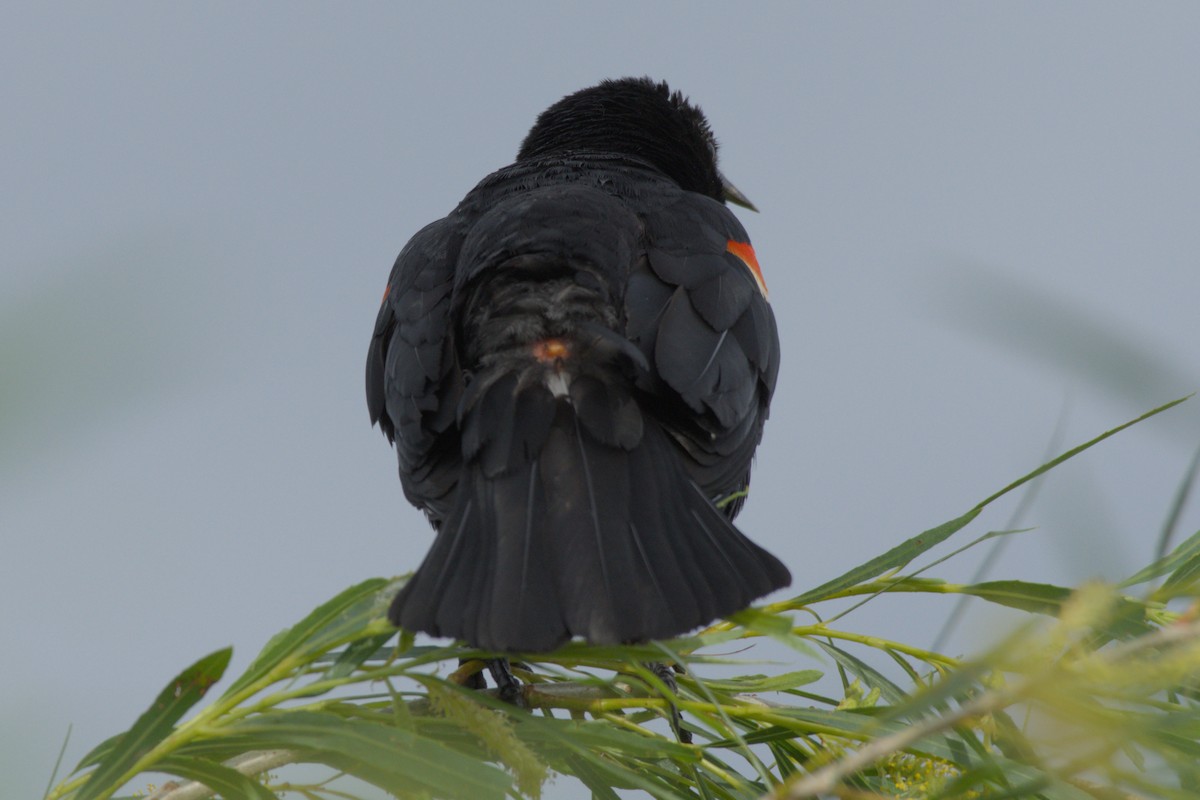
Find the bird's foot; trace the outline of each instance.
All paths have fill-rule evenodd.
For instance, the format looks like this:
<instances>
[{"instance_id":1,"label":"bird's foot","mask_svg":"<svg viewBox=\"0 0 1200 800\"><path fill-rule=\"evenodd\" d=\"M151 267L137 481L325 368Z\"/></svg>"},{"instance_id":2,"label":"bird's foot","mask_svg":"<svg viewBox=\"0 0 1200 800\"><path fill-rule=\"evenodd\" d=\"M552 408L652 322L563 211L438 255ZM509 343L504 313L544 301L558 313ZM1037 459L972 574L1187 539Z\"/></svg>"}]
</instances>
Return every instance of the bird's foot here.
<instances>
[{"instance_id":1,"label":"bird's foot","mask_svg":"<svg viewBox=\"0 0 1200 800\"><path fill-rule=\"evenodd\" d=\"M527 708L522 685L512 672L507 658L486 659L486 667L497 686L497 695L502 701L521 708Z\"/></svg>"},{"instance_id":2,"label":"bird's foot","mask_svg":"<svg viewBox=\"0 0 1200 800\"><path fill-rule=\"evenodd\" d=\"M661 662L648 662L644 665L666 686L671 696L666 698L668 702L668 719L671 727L680 742L686 744L691 744L693 740L691 732L683 728L681 715L677 706L672 699L678 692L678 686L675 676L675 667Z\"/></svg>"}]
</instances>

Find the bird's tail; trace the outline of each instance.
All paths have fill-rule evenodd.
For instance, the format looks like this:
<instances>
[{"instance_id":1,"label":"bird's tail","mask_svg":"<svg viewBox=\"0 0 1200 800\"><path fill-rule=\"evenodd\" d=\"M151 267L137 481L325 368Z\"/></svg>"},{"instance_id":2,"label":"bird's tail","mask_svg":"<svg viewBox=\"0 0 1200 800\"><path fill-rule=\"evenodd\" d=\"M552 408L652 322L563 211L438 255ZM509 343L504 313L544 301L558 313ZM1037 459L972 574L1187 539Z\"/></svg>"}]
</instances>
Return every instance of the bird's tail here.
<instances>
[{"instance_id":1,"label":"bird's tail","mask_svg":"<svg viewBox=\"0 0 1200 800\"><path fill-rule=\"evenodd\" d=\"M464 449L469 455L452 510L441 523L434 545L421 566L395 598L388 617L408 630L464 639L481 648L497 651L546 651L577 635L595 643L635 642L678 635L743 608L757 598L791 582L784 564L743 536L690 479L666 433L623 392L595 378L580 377L570 384L570 397L554 396L541 385L521 387L516 379L498 381L473 402L464 424Z\"/></svg>"}]
</instances>

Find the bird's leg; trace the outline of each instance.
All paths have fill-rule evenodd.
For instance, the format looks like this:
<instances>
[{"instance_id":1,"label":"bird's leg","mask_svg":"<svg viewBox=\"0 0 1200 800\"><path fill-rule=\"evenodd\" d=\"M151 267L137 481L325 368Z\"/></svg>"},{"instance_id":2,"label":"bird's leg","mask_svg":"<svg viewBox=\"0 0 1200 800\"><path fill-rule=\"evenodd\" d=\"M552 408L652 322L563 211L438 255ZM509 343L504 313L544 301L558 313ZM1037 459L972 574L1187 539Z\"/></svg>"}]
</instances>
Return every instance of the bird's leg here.
<instances>
[{"instance_id":1,"label":"bird's leg","mask_svg":"<svg viewBox=\"0 0 1200 800\"><path fill-rule=\"evenodd\" d=\"M646 662L645 666L666 686L672 696L677 695L678 689L673 666L660 662ZM668 715L669 722L673 731L681 743L692 744L692 733L682 728L682 717L673 699L668 697L669 710Z\"/></svg>"},{"instance_id":2,"label":"bird's leg","mask_svg":"<svg viewBox=\"0 0 1200 800\"><path fill-rule=\"evenodd\" d=\"M512 672L507 658L486 659L486 667L496 684L499 698L503 701L522 708L526 705L521 684Z\"/></svg>"}]
</instances>

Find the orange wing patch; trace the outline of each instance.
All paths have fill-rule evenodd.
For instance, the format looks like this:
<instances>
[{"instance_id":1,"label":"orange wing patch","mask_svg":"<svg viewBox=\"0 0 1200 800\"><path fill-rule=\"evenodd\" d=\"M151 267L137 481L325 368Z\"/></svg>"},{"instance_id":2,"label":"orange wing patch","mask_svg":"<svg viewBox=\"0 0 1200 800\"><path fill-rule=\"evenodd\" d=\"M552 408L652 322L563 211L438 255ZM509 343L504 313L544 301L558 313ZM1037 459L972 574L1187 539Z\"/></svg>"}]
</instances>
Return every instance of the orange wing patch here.
<instances>
[{"instance_id":1,"label":"orange wing patch","mask_svg":"<svg viewBox=\"0 0 1200 800\"><path fill-rule=\"evenodd\" d=\"M753 248L749 242L739 242L730 238L727 243L727 251L742 261L752 274L764 298L768 298L768 290L764 280Z\"/></svg>"}]
</instances>

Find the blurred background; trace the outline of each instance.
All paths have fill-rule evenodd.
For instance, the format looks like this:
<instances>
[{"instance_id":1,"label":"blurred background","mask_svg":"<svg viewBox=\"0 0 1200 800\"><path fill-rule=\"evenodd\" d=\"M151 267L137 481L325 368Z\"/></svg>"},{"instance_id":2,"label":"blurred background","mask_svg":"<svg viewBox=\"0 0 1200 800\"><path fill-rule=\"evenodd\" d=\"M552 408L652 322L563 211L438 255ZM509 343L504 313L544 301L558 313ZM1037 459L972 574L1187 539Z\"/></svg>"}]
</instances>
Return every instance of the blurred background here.
<instances>
[{"instance_id":1,"label":"blurred background","mask_svg":"<svg viewBox=\"0 0 1200 800\"><path fill-rule=\"evenodd\" d=\"M23 4L9 8L0 38L0 238L6 248L0 278L0 765L5 797L37 796L72 723L64 767L133 721L170 677L199 656L231 643L237 672L269 637L351 582L414 569L431 539L424 518L402 499L392 451L368 422L361 372L380 295L395 254L418 227L447 213L483 175L509 162L537 113L562 95L606 77L647 74L666 79L705 109L722 143L723 170L763 211L739 213L755 244L782 332L784 367L741 528L791 565L797 591L817 585L908 537L953 517L1042 462L1053 441L1060 451L1200 386L1200 6L1191 3L797 4L612 3L601 7L280 3L126 4ZM1177 487L1200 441L1200 403L1193 400L1054 470L1041 489L992 575L1064 583L1124 577L1149 560ZM870 603L843 624L926 645L952 604L905 598ZM946 648L968 654L1001 633L1005 619L974 605ZM998 504L959 538L1007 526L1019 497ZM933 574L967 581L983 550L938 567ZM1200 525L1200 502L1184 508L1179 539Z\"/></svg>"}]
</instances>

